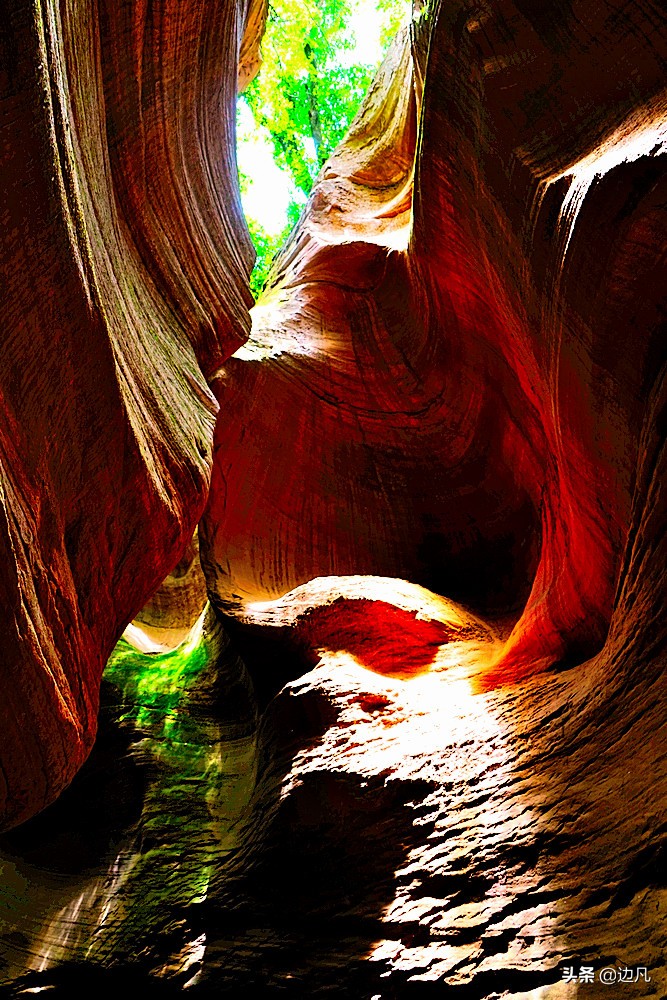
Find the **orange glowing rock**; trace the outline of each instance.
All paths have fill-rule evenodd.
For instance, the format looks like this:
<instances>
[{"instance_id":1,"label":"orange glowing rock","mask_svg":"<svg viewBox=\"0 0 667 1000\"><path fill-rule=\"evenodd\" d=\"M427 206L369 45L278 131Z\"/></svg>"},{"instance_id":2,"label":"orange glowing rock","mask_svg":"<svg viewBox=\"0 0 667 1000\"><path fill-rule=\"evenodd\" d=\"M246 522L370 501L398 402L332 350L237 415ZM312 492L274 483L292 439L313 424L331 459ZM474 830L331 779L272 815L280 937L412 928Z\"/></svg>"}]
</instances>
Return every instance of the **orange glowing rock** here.
<instances>
[{"instance_id":1,"label":"orange glowing rock","mask_svg":"<svg viewBox=\"0 0 667 1000\"><path fill-rule=\"evenodd\" d=\"M234 616L244 630L287 647L308 666L316 664L322 657L345 654L366 669L388 677L407 679L432 671L452 670L459 677L461 661L467 661L468 674L479 669L479 662L489 662L499 645L500 633L467 610L416 585L390 578L354 576L315 579L274 601L247 604Z\"/></svg>"},{"instance_id":2,"label":"orange glowing rock","mask_svg":"<svg viewBox=\"0 0 667 1000\"><path fill-rule=\"evenodd\" d=\"M248 603L277 598L319 576L366 574L407 579L459 601L483 615L513 615L514 626L477 681L484 688L588 659L604 646L632 520L638 516L635 471L642 458L640 439L654 409L657 324L665 293L656 256L660 236L667 110L659 66L665 38L643 39L641 5L624 12L637 73L620 85L613 71L625 43L594 5L580 0L563 25L522 5L499 5L483 17L468 17L462 4L443 5L398 37L347 139L324 168L299 226L274 266L269 286L255 307L250 338L212 382L221 407L209 504L202 524L203 558L210 589L220 609L239 618ZM592 73L585 39L596 37L596 70ZM632 330L632 360L628 355L622 330Z\"/></svg>"}]
</instances>

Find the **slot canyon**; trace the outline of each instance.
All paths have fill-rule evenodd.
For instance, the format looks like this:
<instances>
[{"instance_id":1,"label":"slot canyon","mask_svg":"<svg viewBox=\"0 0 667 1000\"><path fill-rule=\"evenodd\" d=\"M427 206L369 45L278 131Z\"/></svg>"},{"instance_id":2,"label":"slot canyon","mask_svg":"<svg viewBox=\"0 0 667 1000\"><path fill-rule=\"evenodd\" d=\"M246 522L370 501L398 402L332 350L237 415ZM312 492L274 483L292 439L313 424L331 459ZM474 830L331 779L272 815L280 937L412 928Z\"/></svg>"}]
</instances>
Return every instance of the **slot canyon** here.
<instances>
[{"instance_id":1,"label":"slot canyon","mask_svg":"<svg viewBox=\"0 0 667 1000\"><path fill-rule=\"evenodd\" d=\"M667 997L667 617L667 351L667 14L659 0L415 0L343 141L326 162L256 304L249 285L255 254L241 206L236 153L236 99L260 70L267 0L4 0L0 17L1 384L0 997L165 996L460 1000Z\"/></svg>"}]
</instances>

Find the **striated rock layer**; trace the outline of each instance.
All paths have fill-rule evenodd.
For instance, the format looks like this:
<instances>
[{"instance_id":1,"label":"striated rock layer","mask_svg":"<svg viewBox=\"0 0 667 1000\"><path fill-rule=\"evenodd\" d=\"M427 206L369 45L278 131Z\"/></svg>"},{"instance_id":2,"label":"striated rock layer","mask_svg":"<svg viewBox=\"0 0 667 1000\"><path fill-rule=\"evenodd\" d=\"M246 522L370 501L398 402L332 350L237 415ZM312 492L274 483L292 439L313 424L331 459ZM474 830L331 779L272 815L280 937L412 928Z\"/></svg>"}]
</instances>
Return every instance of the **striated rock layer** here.
<instances>
[{"instance_id":1,"label":"striated rock layer","mask_svg":"<svg viewBox=\"0 0 667 1000\"><path fill-rule=\"evenodd\" d=\"M0 363L2 496L1 657L0 822L14 824L53 800L81 766L94 740L101 671L121 631L180 558L205 503L210 473L212 432L217 406L204 379L247 337L249 295L247 282L252 256L238 197L234 148L237 55L246 15L244 3L165 2L153 6L99 2L68 4L8 2L3 9L0 49L2 232L0 236L3 351ZM248 75L253 46L246 42L244 76Z\"/></svg>"},{"instance_id":2,"label":"striated rock layer","mask_svg":"<svg viewBox=\"0 0 667 1000\"><path fill-rule=\"evenodd\" d=\"M464 4L443 4L399 35L345 142L325 166L300 225L274 269L273 280L255 308L251 338L212 382L227 418L219 422L211 495L202 528L205 569L219 608L242 615L244 604L278 597L317 576L367 574L405 578L488 612L521 612L503 650L490 662L484 685L515 679L559 663L581 662L603 646L633 520L647 499L636 491L640 442L661 403L664 247L665 33L645 41L648 7L619 5L614 19L594 3L580 2L555 19L521 4L494 5L483 13ZM619 46L628 72L618 80Z\"/></svg>"},{"instance_id":3,"label":"striated rock layer","mask_svg":"<svg viewBox=\"0 0 667 1000\"><path fill-rule=\"evenodd\" d=\"M651 976L632 987L637 996L663 996L666 989L663 876L667 804L664 654L665 550L665 194L667 25L653 4L571 2L551 12L519 1L493 4L439 3L398 37L347 139L324 167L305 213L253 312L252 336L212 381L226 420L218 424L210 501L201 526L202 556L212 598L257 677L315 669L284 687L268 712L277 734L246 846L233 873L221 876L222 909L210 930L206 979L214 987L245 981L298 996L326 989L348 996L439 996L444 983L460 997L575 995L578 986L560 983L565 965L595 967L594 995L606 995L599 969L647 966ZM421 586L463 603L488 622L486 637L446 627ZM240 914L240 927L223 916L228 905Z\"/></svg>"},{"instance_id":4,"label":"striated rock layer","mask_svg":"<svg viewBox=\"0 0 667 1000\"><path fill-rule=\"evenodd\" d=\"M552 11L526 0L434 3L399 34L347 138L322 171L302 221L278 260L243 347L248 252L229 171L234 90L256 64L261 4L246 14L253 28L237 52L246 11L192 3L94 8L98 18L54 6L12 10L4 35L8 123L24 123L26 143L7 145L9 187L32 198L6 200L9 289L4 494L7 539L2 751L10 823L39 808L74 771L92 739L100 666L125 623L153 596L126 635L142 652L118 645L105 680L103 740L65 797L0 843L5 892L0 902L1 979L66 997L102 983L154 995L233 996L244 990L283 996L527 998L666 995L664 866L667 825L667 732L665 722L665 181L667 25L656 4L572 0ZM176 633L189 627L204 597L190 540L207 492L213 402L205 375L219 404L210 490L198 537L212 606L174 651ZM598 979L601 968L646 970L646 977L610 988ZM592 967L594 983L565 983L563 968ZM260 722L239 653L251 669L265 710ZM47 103L35 101L43 73Z\"/></svg>"}]
</instances>

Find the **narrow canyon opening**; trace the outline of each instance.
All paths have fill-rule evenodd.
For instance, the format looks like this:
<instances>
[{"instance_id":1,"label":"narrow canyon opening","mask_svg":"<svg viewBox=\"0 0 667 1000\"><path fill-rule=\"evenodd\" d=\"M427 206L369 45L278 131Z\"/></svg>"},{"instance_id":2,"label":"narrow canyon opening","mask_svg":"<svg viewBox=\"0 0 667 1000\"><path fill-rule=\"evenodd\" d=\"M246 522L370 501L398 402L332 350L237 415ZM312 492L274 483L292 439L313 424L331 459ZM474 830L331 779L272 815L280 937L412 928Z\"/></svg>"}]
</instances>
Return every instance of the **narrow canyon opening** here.
<instances>
[{"instance_id":1,"label":"narrow canyon opening","mask_svg":"<svg viewBox=\"0 0 667 1000\"><path fill-rule=\"evenodd\" d=\"M331 0L323 4L295 4L288 0L269 5L266 26L261 44L259 70L249 83L244 79L237 106L237 148L240 190L246 219L258 257L249 282L256 298L260 295L273 261L299 220L318 174L331 154L342 141L364 99L388 45L401 25L408 22L412 15L410 0Z\"/></svg>"}]
</instances>

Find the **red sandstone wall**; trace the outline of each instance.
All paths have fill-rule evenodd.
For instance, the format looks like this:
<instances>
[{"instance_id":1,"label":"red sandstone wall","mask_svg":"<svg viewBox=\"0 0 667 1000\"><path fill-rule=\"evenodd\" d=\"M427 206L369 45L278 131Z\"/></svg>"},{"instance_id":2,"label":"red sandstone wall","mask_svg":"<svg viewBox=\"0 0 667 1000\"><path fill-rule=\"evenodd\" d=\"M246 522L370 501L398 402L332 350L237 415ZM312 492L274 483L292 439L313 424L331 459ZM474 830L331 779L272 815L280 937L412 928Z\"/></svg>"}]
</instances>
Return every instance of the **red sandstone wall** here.
<instances>
[{"instance_id":1,"label":"red sandstone wall","mask_svg":"<svg viewBox=\"0 0 667 1000\"><path fill-rule=\"evenodd\" d=\"M642 611L629 612L627 574L647 571L662 509L655 471L663 436L664 206L665 32L651 2L612 5L576 0L553 14L527 2L497 3L484 12L463 3L443 3L398 40L347 140L325 167L302 223L276 266L245 353L227 361L249 332L247 278L252 255L234 181L233 128L239 47L242 81L255 68L263 13L255 3L244 44L245 8L197 3L59 5L50 0L34 7L10 2L1 34L2 313L6 340L2 359L3 717L0 796L6 823L16 823L51 800L76 771L93 741L100 669L120 632L178 560L207 501L214 417L219 406L212 485L201 533L209 585L219 608L247 619L247 603L277 598L318 576L369 575L406 578L502 619L502 635L475 676L482 687L586 659L603 646L619 594L626 594L624 634L648 627ZM326 632L365 630L356 609L347 626L343 604L337 625ZM306 628L313 650L323 637ZM637 525L649 525L640 549Z\"/></svg>"},{"instance_id":2,"label":"red sandstone wall","mask_svg":"<svg viewBox=\"0 0 667 1000\"><path fill-rule=\"evenodd\" d=\"M10 1L3 10L0 38L0 122L2 231L0 241L3 346L0 370L2 397L0 440L3 490L2 535L0 809L5 824L19 821L49 802L75 774L94 740L101 670L119 634L179 558L203 509L210 475L212 434L217 405L204 380L246 337L251 298L246 285L253 255L241 214L235 173L234 124L237 55L246 14L243 4L157 3L24 4Z\"/></svg>"},{"instance_id":3,"label":"red sandstone wall","mask_svg":"<svg viewBox=\"0 0 667 1000\"><path fill-rule=\"evenodd\" d=\"M552 14L523 3L496 4L483 14L464 3L438 4L429 18L398 39L347 141L324 168L300 227L274 269L272 286L257 306L250 342L212 384L226 416L218 425L211 496L203 525L203 553L210 584L221 608L246 619L245 603L274 599L313 578L364 573L412 580L489 612L521 610L501 651L495 648L477 682L484 687L592 656L605 642L634 510L646 500L635 492L639 445L662 390L658 360L664 302L664 245L665 33L645 34L650 4L604 6L581 1Z\"/></svg>"}]
</instances>

